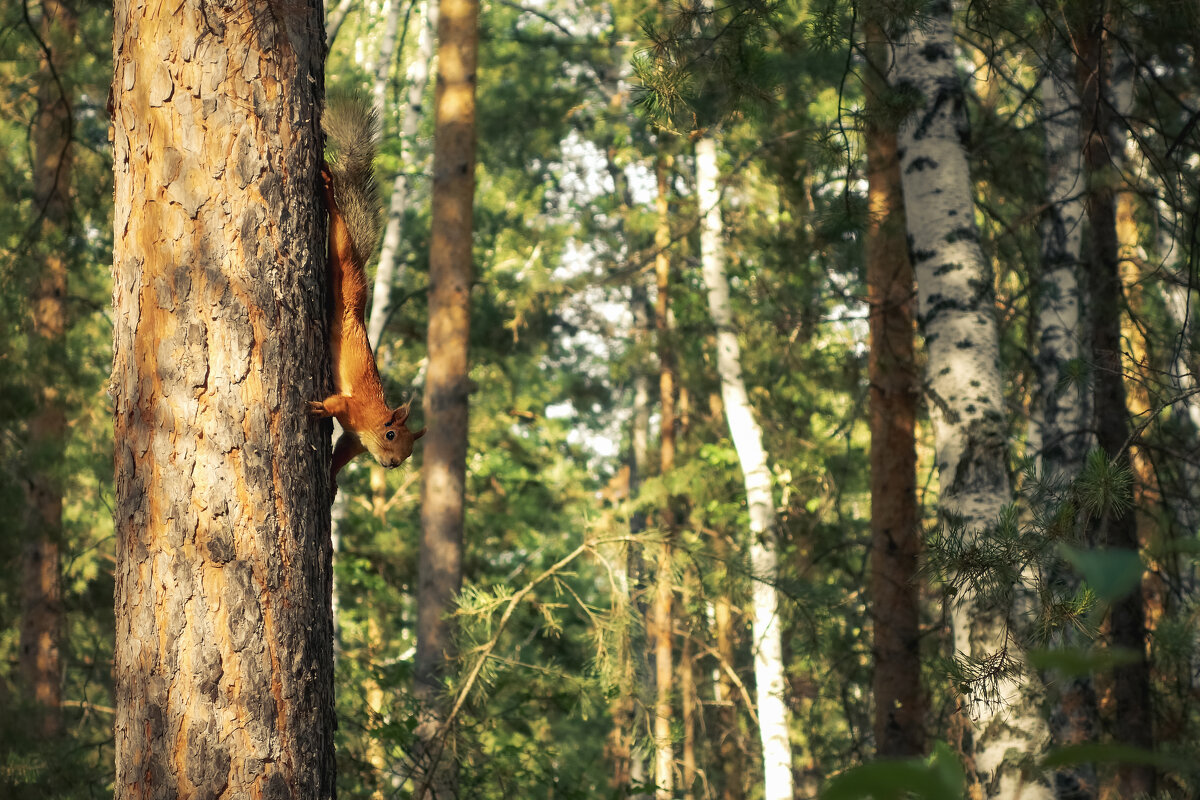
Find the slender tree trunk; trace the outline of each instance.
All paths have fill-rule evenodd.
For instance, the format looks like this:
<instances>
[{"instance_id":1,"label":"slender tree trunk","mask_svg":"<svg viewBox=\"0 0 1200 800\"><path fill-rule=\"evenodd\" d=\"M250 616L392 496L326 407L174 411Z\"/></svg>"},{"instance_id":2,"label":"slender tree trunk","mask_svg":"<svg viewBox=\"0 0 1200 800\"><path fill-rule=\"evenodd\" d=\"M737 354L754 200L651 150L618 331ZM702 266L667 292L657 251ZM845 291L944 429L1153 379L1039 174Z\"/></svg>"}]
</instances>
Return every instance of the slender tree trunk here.
<instances>
[{"instance_id":1,"label":"slender tree trunk","mask_svg":"<svg viewBox=\"0 0 1200 800\"><path fill-rule=\"evenodd\" d=\"M354 0L338 0L335 6L327 10L325 26L326 32L327 46L331 48L350 9L353 4Z\"/></svg>"},{"instance_id":2,"label":"slender tree trunk","mask_svg":"<svg viewBox=\"0 0 1200 800\"><path fill-rule=\"evenodd\" d=\"M1028 435L1030 452L1036 456L1042 480L1062 491L1083 469L1089 439L1088 406L1080 381L1069 378L1070 364L1081 357L1081 293L1079 282L1084 206L1083 201L1084 179L1080 155L1078 99L1072 83L1062 76L1071 72L1062 59L1051 59L1040 83L1044 119L1047 178L1047 208L1041 222L1042 247L1041 270L1036 281L1034 331L1037 382ZM1055 746L1062 747L1095 741L1098 734L1098 711L1096 693L1090 676L1065 676L1051 672L1046 683L1050 697L1049 726ZM1093 764L1077 764L1057 769L1053 785L1058 800L1085 800L1096 797L1099 782ZM1056 569L1055 581L1066 586L1078 586L1077 578L1068 570ZM1079 637L1067 630L1054 640L1063 646L1078 644Z\"/></svg>"},{"instance_id":3,"label":"slender tree trunk","mask_svg":"<svg viewBox=\"0 0 1200 800\"><path fill-rule=\"evenodd\" d=\"M434 31L437 24L438 0L422 0L418 11L417 28L417 47L407 72L407 87L405 112L402 118L400 135L401 149L401 167L395 178L386 219L380 256L374 282L371 308L368 323L368 335L378 355L386 358L390 350L382 347L382 335L391 311L393 290L403 283L403 275L398 273L398 259L404 219L410 203L410 171L417 162L417 134L423 115L424 99L431 67L434 62Z\"/></svg>"},{"instance_id":4,"label":"slender tree trunk","mask_svg":"<svg viewBox=\"0 0 1200 800\"><path fill-rule=\"evenodd\" d=\"M619 798L630 797L630 786L644 781L640 759L635 753L637 717L636 691L641 675L640 655L644 643L634 625L625 626L619 645L619 668L621 676L617 695L610 707L614 722L605 751L613 769L609 784ZM639 369L634 379L628 495L631 501L636 500L642 476L648 472L649 443L648 436L650 411L649 380L644 370ZM617 613L631 615L645 612L637 594L644 570L641 546L632 540L625 549L622 579L619 585L622 596L616 599ZM638 283L634 284L631 301L634 340L640 347L649 339L649 325L645 289ZM635 536L645 531L645 521L643 512L634 511L629 521L630 535ZM619 180L617 196L625 196ZM628 205L622 205L622 215L628 211Z\"/></svg>"},{"instance_id":5,"label":"slender tree trunk","mask_svg":"<svg viewBox=\"0 0 1200 800\"><path fill-rule=\"evenodd\" d=\"M199 5L165 6L118 0L114 10L114 394L116 495L115 792L116 798L217 797L334 797L332 628L330 615L329 470L328 431L307 413L306 402L325 395L328 384L323 213L318 199L319 105L324 66L319 4L296 5L285 19L261 2L236 15L212 15Z\"/></svg>"},{"instance_id":6,"label":"slender tree trunk","mask_svg":"<svg viewBox=\"0 0 1200 800\"><path fill-rule=\"evenodd\" d=\"M20 648L19 661L20 676L37 709L33 729L41 736L54 737L62 732L62 667L60 645L64 629L60 561L62 538L63 493L55 467L66 447L66 416L55 369L34 377L38 409L29 422L26 450L32 456L28 484L27 535L22 555ZM32 349L43 363L57 364L64 356L67 309L68 260L71 219L71 179L73 168L71 85L66 70L70 54L74 52L77 21L72 7L53 0L43 1L38 33L47 50L42 52L33 137L34 210L39 241L33 251L41 264L32 299Z\"/></svg>"},{"instance_id":7,"label":"slender tree trunk","mask_svg":"<svg viewBox=\"0 0 1200 800\"><path fill-rule=\"evenodd\" d=\"M729 567L731 558L729 537L718 531L714 536L714 561L724 569L725 581L713 601L717 653L721 663L714 689L714 699L718 706L718 743L716 750L721 766L722 781L721 800L744 800L743 761L741 751L734 683L728 671L736 662L730 593Z\"/></svg>"},{"instance_id":8,"label":"slender tree trunk","mask_svg":"<svg viewBox=\"0 0 1200 800\"><path fill-rule=\"evenodd\" d=\"M386 5L386 13L383 31L381 35L374 65L371 95L372 103L376 116L382 125L385 118L386 108L386 94L396 51L400 21L403 18L406 4L400 0L390 0Z\"/></svg>"},{"instance_id":9,"label":"slender tree trunk","mask_svg":"<svg viewBox=\"0 0 1200 800\"><path fill-rule=\"evenodd\" d=\"M650 460L649 434L651 410L649 374L643 369L639 369L634 379L633 413L631 439L632 460L631 465L630 497L637 497L637 487L644 476L649 474ZM646 577L645 548L637 541L630 544L628 560L632 594L639 613L645 618L647 609L644 593ZM643 344L649 343L650 335L649 309L645 285L639 280L633 285L631 302L635 333ZM647 668L645 659L646 633L636 640L637 647L631 647L631 658L626 667L629 678L624 688L632 707L639 680L644 682ZM646 760L635 747L640 716L633 712L631 716L627 740L631 750L629 769L629 785L643 786L647 784ZM645 511L635 510L630 519L630 532L634 537L646 530ZM649 795L639 791L634 797L643 800Z\"/></svg>"},{"instance_id":10,"label":"slender tree trunk","mask_svg":"<svg viewBox=\"0 0 1200 800\"><path fill-rule=\"evenodd\" d=\"M457 765L446 740L450 732L442 730L441 685L452 646L451 614L461 586L466 461L470 383L468 357L470 295L473 277L472 247L475 151L475 103L479 0L443 0L438 23L438 70L435 106L435 131L430 268L428 358L424 404L428 431L424 452L418 590L418 640L415 669L415 693L422 710L417 732L423 743L421 784L429 793L418 792L419 799L447 800L457 797Z\"/></svg>"},{"instance_id":11,"label":"slender tree trunk","mask_svg":"<svg viewBox=\"0 0 1200 800\"><path fill-rule=\"evenodd\" d=\"M1102 9L1096 8L1083 18L1074 33L1077 87L1081 103L1083 154L1087 186L1086 209L1090 232L1090 308L1093 342L1095 426L1098 446L1114 464L1129 464L1129 454L1124 448L1130 431L1121 357L1121 322L1124 300L1119 267L1115 191L1111 178L1110 99L1107 95L1109 70L1104 33L1106 20ZM1112 605L1109 630L1113 644L1135 653L1136 661L1113 669L1113 690L1116 712L1115 738L1121 743L1150 750L1154 747L1153 722L1142 593L1139 589ZM1107 511L1097 520L1096 541L1108 547L1138 551L1135 513L1132 509L1122 513ZM1123 763L1118 769L1120 796L1131 797L1138 793L1154 794L1156 777L1153 766Z\"/></svg>"},{"instance_id":12,"label":"slender tree trunk","mask_svg":"<svg viewBox=\"0 0 1200 800\"><path fill-rule=\"evenodd\" d=\"M716 331L718 371L727 421L743 473L750 520L749 545L752 572L751 609L756 695L763 755L765 800L789 800L793 795L792 759L785 691L786 684L782 652L782 630L775 587L778 579L778 552L775 511L767 456L762 443L762 433L755 418L742 377L740 353L729 300L729 284L725 272L715 141L706 136L696 141L697 199L701 212L701 259L710 312Z\"/></svg>"},{"instance_id":13,"label":"slender tree trunk","mask_svg":"<svg viewBox=\"0 0 1200 800\"><path fill-rule=\"evenodd\" d=\"M929 7L929 16L911 27L896 48L897 83L921 92L925 102L899 129L900 163L911 254L918 287L919 313L927 350L927 385L939 475L942 518L970 544L981 543L1011 499L1007 459L1007 428L1000 371L997 323L993 306L993 276L979 246L964 142L968 135L964 94L955 70L950 2L939 0ZM998 674L992 684L994 696L977 685L967 700L974 733L973 750L975 772L989 797L1035 799L1052 797L1049 786L1026 781L1010 751L1035 757L1045 744L1046 730L1024 673L1014 677ZM1010 609L984 607L968 587L961 587L951 612L956 655L981 659L1005 652L1019 669L1023 662L1010 630Z\"/></svg>"},{"instance_id":14,"label":"slender tree trunk","mask_svg":"<svg viewBox=\"0 0 1200 800\"><path fill-rule=\"evenodd\" d=\"M868 58L866 87L869 119L880 120L867 126L868 190L868 217L865 243L869 300L870 350L871 486L872 526L871 575L875 669L873 679L876 749L880 756L914 756L924 753L926 704L921 685L918 574L920 543L920 514L916 496L915 424L919 386L914 354L913 271L906 249L902 191L894 125L884 122L890 51L878 21L867 21Z\"/></svg>"},{"instance_id":15,"label":"slender tree trunk","mask_svg":"<svg viewBox=\"0 0 1200 800\"><path fill-rule=\"evenodd\" d=\"M673 592L672 567L675 520L671 500L668 496L660 512L663 541L659 548L651 623L648 632L653 642L655 657L656 693L654 728L656 797L660 800L669 800L674 794L674 759L671 729L673 680L672 651ZM660 473L665 479L674 468L675 446L675 363L670 327L670 260L667 252L670 242L668 167L667 158L660 155L656 161L657 196L656 201L657 221L655 244L658 251L655 261L656 286L655 321L660 365L659 380L661 419L660 448Z\"/></svg>"},{"instance_id":16,"label":"slender tree trunk","mask_svg":"<svg viewBox=\"0 0 1200 800\"><path fill-rule=\"evenodd\" d=\"M694 788L697 776L696 743L696 728L697 700L695 677L693 632L689 623L688 611L698 577L690 567L683 576L681 583L680 617L685 627L681 641L679 657L678 678L682 732L681 773L683 796L685 800L695 800Z\"/></svg>"}]
</instances>

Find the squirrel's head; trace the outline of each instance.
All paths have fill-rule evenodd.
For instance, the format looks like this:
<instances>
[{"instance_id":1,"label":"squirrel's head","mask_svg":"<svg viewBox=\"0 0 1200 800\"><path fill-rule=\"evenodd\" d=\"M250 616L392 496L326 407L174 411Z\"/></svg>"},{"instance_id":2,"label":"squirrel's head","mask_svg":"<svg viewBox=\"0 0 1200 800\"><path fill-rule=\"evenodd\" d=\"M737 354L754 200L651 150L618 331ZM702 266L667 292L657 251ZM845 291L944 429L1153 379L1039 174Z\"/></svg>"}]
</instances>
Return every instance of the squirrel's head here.
<instances>
[{"instance_id":1,"label":"squirrel's head","mask_svg":"<svg viewBox=\"0 0 1200 800\"><path fill-rule=\"evenodd\" d=\"M360 440L374 458L385 468L394 468L404 462L412 453L415 441L423 436L427 429L423 428L415 432L409 430L405 425L409 412L409 404L405 404L393 410L387 419L367 430L360 431Z\"/></svg>"}]
</instances>

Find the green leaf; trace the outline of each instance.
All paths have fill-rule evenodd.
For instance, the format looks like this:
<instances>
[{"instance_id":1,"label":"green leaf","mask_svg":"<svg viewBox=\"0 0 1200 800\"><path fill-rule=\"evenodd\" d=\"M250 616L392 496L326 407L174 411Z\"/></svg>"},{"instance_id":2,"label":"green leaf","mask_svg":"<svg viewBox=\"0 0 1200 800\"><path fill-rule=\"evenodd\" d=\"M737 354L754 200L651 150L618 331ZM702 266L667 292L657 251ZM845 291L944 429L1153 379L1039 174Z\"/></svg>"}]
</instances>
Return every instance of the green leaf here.
<instances>
[{"instance_id":1,"label":"green leaf","mask_svg":"<svg viewBox=\"0 0 1200 800\"><path fill-rule=\"evenodd\" d=\"M1108 671L1114 667L1132 663L1138 660L1138 654L1126 648L1097 649L1081 647L1074 648L1032 649L1026 653L1031 665L1040 670L1053 670L1065 677L1073 677Z\"/></svg>"},{"instance_id":2,"label":"green leaf","mask_svg":"<svg viewBox=\"0 0 1200 800\"><path fill-rule=\"evenodd\" d=\"M1143 570L1143 564L1137 552L1122 548L1100 549L1079 549L1063 543L1060 549L1063 558L1085 579L1100 601L1110 605L1126 596L1139 585Z\"/></svg>"},{"instance_id":3,"label":"green leaf","mask_svg":"<svg viewBox=\"0 0 1200 800\"><path fill-rule=\"evenodd\" d=\"M830 780L821 795L824 800L864 800L869 797L878 800L901 800L910 796L927 800L959 800L963 795L964 774L960 761L946 743L938 743L929 759L881 760L854 768Z\"/></svg>"},{"instance_id":4,"label":"green leaf","mask_svg":"<svg viewBox=\"0 0 1200 800\"><path fill-rule=\"evenodd\" d=\"M1178 758L1129 745L1093 743L1087 743L1052 749L1043 760L1043 767L1050 769L1073 764L1086 763L1106 763L1146 764L1167 768L1178 768L1184 766Z\"/></svg>"}]
</instances>

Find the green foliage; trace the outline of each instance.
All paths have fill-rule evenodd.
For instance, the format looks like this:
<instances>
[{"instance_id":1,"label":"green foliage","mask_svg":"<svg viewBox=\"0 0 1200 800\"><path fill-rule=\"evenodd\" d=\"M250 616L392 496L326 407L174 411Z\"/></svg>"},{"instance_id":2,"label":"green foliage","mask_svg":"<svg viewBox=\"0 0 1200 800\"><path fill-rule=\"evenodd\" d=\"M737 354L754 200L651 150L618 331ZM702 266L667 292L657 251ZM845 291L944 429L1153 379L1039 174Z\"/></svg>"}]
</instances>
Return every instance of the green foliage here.
<instances>
[{"instance_id":1,"label":"green foliage","mask_svg":"<svg viewBox=\"0 0 1200 800\"><path fill-rule=\"evenodd\" d=\"M946 743L938 742L930 758L874 762L855 767L829 781L821 793L822 800L865 800L870 797L879 800L902 800L906 798L920 798L924 800L959 800L964 796L965 776L960 760Z\"/></svg>"}]
</instances>

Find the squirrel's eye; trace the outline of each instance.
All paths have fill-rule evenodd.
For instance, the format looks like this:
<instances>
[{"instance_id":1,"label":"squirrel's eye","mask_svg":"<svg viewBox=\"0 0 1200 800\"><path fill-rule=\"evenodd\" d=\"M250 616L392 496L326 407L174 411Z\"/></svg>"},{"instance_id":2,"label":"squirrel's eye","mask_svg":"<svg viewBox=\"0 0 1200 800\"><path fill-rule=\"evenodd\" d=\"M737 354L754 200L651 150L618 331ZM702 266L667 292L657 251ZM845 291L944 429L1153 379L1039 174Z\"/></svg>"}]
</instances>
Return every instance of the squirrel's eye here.
<instances>
[{"instance_id":1,"label":"squirrel's eye","mask_svg":"<svg viewBox=\"0 0 1200 800\"><path fill-rule=\"evenodd\" d=\"M390 441L395 439L396 433L393 429L386 432L386 438Z\"/></svg>"}]
</instances>

